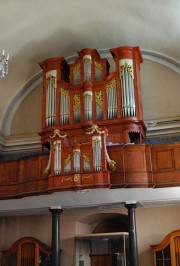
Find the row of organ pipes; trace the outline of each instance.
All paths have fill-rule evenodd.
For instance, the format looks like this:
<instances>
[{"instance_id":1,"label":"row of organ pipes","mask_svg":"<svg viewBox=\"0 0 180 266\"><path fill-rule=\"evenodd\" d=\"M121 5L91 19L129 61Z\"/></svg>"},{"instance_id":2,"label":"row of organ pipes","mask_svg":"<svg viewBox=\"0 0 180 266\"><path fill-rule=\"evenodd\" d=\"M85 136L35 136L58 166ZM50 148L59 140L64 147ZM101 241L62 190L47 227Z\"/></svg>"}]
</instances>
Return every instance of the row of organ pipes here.
<instances>
[{"instance_id":1,"label":"row of organ pipes","mask_svg":"<svg viewBox=\"0 0 180 266\"><path fill-rule=\"evenodd\" d=\"M107 82L102 90L98 92L97 91L87 90L83 92L84 110L84 121L92 120L92 116L93 112L92 108L93 106L93 99L95 98L96 112L96 120L103 120L103 113L107 112L107 119L116 119L118 115L118 98L117 96L119 88L118 89L117 84L116 77L109 81L111 82ZM136 117L136 108L134 90L134 84L133 63L132 59L127 59L119 61L120 69L120 74L121 92L119 92L121 95L121 101L122 109L121 113L122 117ZM57 79L57 71L52 70L46 73L46 127L52 126L56 124L56 99ZM70 119L71 105L73 106L73 119L74 123L79 123L81 119L81 96L79 93L79 100L80 102L78 108L74 109L74 101L75 101L72 97L77 97L77 95L70 96L70 89L60 88L60 110L58 113L60 113L60 125L66 125L70 123ZM84 61L84 78L87 83L91 80L91 65L90 67L91 61L87 56ZM106 95L107 107L107 111L103 109L104 108L103 101L103 96L104 92ZM99 104L99 99L98 93L101 93L101 104ZM94 92L95 93L95 97L93 97Z\"/></svg>"},{"instance_id":2,"label":"row of organ pipes","mask_svg":"<svg viewBox=\"0 0 180 266\"><path fill-rule=\"evenodd\" d=\"M81 147L75 148L72 147L71 152L70 152L69 148L62 147L62 142L61 137L57 140L51 142L52 147L51 150L49 157L48 165L45 172L47 173L51 170L51 165L54 164L54 168L53 166L54 171L51 175L59 176L63 174L68 174L84 172L90 172L91 170L91 164L93 167L93 172L99 172L103 170L103 165L102 161L104 157L109 165L115 161L112 161L109 157L107 150L106 145L101 145L106 143L106 135L103 130L103 132L99 131L99 135L92 136L90 146L88 145L85 150L81 150ZM86 149L93 150L88 155L85 151ZM62 158L64 156L65 156L64 165L62 165ZM62 150L66 153L62 155ZM83 160L80 160L82 156ZM53 155L52 157L52 153L53 151ZM102 136L103 133L103 138Z\"/></svg>"}]
</instances>

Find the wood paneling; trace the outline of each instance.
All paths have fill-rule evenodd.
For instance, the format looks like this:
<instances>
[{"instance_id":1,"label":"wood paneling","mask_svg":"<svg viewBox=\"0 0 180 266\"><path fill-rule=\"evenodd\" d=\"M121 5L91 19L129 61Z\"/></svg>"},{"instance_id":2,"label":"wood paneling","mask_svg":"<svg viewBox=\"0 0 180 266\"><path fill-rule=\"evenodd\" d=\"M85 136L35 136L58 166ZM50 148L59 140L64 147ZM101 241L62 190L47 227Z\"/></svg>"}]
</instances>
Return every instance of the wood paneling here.
<instances>
[{"instance_id":1,"label":"wood paneling","mask_svg":"<svg viewBox=\"0 0 180 266\"><path fill-rule=\"evenodd\" d=\"M45 175L43 174L48 162L48 155L43 154L43 155L31 157L24 159L15 161L0 163L0 198L8 198L45 193L49 193L54 191L77 190L88 188L102 188L104 187L111 188L146 187L163 187L180 186L180 144L162 145L153 146L133 144L135 145L126 145L108 146L108 152L110 159L116 161L116 170L114 171L109 168L109 166L107 171L83 173L81 172L77 174L73 173L68 175L53 176L50 174Z\"/></svg>"}]
</instances>

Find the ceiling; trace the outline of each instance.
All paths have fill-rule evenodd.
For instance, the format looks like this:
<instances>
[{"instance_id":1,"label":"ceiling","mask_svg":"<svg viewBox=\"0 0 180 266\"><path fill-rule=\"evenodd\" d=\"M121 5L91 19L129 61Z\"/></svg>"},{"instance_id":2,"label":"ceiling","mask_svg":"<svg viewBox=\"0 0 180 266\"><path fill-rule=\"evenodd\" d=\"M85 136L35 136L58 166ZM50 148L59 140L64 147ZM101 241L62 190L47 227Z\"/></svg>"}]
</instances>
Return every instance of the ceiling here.
<instances>
[{"instance_id":1,"label":"ceiling","mask_svg":"<svg viewBox=\"0 0 180 266\"><path fill-rule=\"evenodd\" d=\"M0 22L1 28L0 49L4 49L10 53L9 68L9 75L0 80L0 91L1 95L0 110L0 129L2 133L3 120L7 111L8 107L25 85L30 83L41 71L38 63L48 58L62 56L66 58L71 57L77 53L75 52L87 47L94 48L105 51L110 48L127 45L130 46L139 46L142 51L144 56L150 54L159 55L160 58L166 58L167 61L174 64L180 73L180 0L163 0L159 1L151 0L147 1L143 0L134 1L130 0L93 0L89 1L85 0L78 0L74 1L66 0L55 0L51 1L43 0L33 0L29 1L17 0L1 1L1 11ZM176 188L174 197L165 189L161 191L159 198L154 195L150 196L151 190L146 191L139 196L138 193L136 199L142 202L147 201L147 193L149 193L149 202L156 202L163 201L168 197L174 200L178 198L179 189ZM24 208L29 205L29 209L34 209L36 205L36 200L31 197L31 199L27 198L13 201L13 206L14 210ZM41 205L40 206L44 208L58 204L60 198L68 209L70 205L67 199L65 204L65 198L62 194L55 199L55 194L48 203L39 197ZM3 213L6 209L11 208L11 201L4 201L3 205L0 204L0 211ZM110 197L110 204L117 204L117 198L114 198L115 192L113 191ZM80 196L72 193L75 201L81 203ZM126 193L125 200L133 199L130 191ZM106 195L98 201L92 203L92 205L103 203ZM122 199L124 194L118 194L118 190L116 190L117 197L119 197L118 203ZM89 205L88 197L86 197L85 205Z\"/></svg>"}]
</instances>

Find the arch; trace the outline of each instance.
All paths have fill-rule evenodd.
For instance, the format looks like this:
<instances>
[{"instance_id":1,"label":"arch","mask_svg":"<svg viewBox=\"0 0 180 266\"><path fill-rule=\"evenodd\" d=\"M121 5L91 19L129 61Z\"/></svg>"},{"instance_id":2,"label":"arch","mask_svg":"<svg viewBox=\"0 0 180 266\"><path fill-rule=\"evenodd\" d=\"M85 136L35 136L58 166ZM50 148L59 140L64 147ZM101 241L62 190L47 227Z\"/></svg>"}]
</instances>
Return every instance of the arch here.
<instances>
[{"instance_id":1,"label":"arch","mask_svg":"<svg viewBox=\"0 0 180 266\"><path fill-rule=\"evenodd\" d=\"M17 109L25 98L26 98L31 91L42 82L42 72L40 72L35 75L20 89L7 108L4 113L1 124L0 129L2 136L9 136L10 134L10 130L12 121L15 113ZM169 57L163 54L158 53L153 51L142 49L141 48L142 55L144 59L153 61L154 62L161 64L165 66L179 74L180 74L180 63L172 58ZM109 51L109 49L99 49L98 51L101 57L107 57L105 58L111 57L111 55ZM72 55L74 56L67 57L66 60L68 63L74 61L74 59L78 56L76 55Z\"/></svg>"}]
</instances>

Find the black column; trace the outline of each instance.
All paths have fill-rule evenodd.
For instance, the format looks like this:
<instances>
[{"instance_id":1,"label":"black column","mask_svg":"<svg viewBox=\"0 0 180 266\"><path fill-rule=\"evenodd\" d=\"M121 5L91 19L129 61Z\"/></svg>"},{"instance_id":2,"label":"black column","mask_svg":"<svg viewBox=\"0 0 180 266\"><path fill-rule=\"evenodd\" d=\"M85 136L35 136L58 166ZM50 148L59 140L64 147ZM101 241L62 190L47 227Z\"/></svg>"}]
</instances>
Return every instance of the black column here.
<instances>
[{"instance_id":1,"label":"black column","mask_svg":"<svg viewBox=\"0 0 180 266\"><path fill-rule=\"evenodd\" d=\"M50 208L49 211L51 212L52 216L52 247L51 245L52 253L52 265L55 266L60 266L60 252L59 229L59 215L62 211L62 209L60 208Z\"/></svg>"},{"instance_id":2,"label":"black column","mask_svg":"<svg viewBox=\"0 0 180 266\"><path fill-rule=\"evenodd\" d=\"M125 206L128 210L129 228L129 250L130 262L130 266L139 266L138 251L137 244L136 227L135 210L137 206L137 204L135 203L131 204L125 204Z\"/></svg>"}]
</instances>

